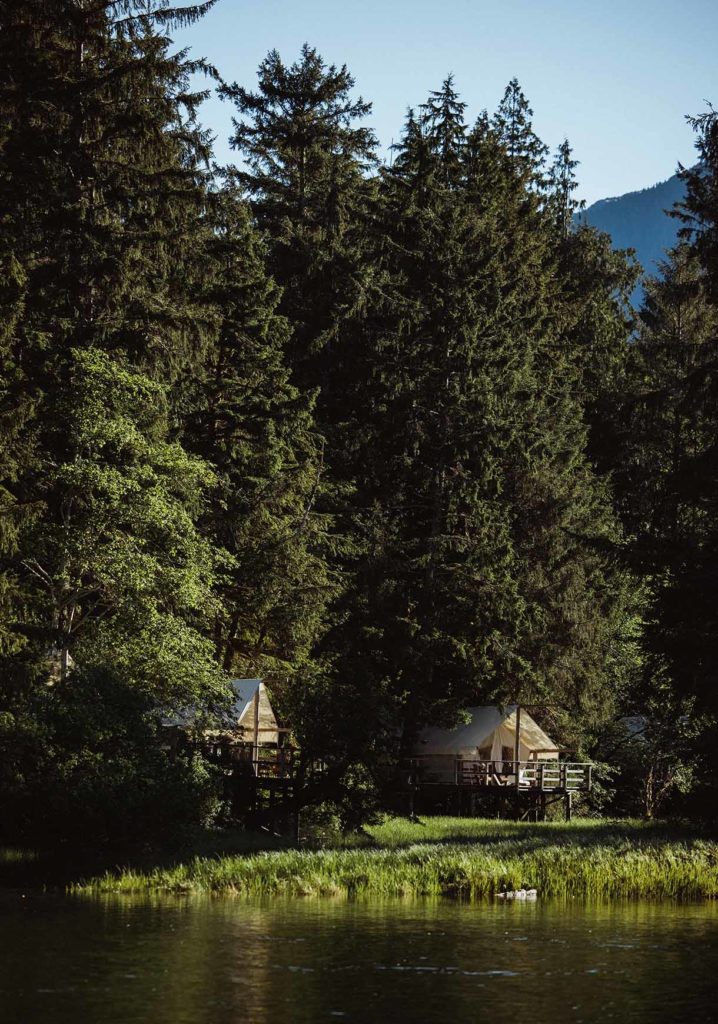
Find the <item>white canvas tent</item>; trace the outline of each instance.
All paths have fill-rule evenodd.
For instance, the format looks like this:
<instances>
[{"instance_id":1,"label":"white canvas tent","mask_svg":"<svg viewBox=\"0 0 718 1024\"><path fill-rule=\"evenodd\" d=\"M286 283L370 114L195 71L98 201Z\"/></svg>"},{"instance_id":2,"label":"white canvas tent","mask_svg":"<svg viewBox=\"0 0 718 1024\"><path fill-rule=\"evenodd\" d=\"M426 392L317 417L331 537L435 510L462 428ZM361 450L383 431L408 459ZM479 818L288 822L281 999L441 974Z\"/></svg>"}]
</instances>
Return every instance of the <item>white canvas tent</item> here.
<instances>
[{"instance_id":1,"label":"white canvas tent","mask_svg":"<svg viewBox=\"0 0 718 1024\"><path fill-rule=\"evenodd\" d=\"M258 742L262 745L279 742L279 725L271 705L264 683L259 679L238 679L231 683L237 698L230 710L225 716L225 727L240 734L246 741L254 741L255 725L258 736Z\"/></svg>"},{"instance_id":2,"label":"white canvas tent","mask_svg":"<svg viewBox=\"0 0 718 1024\"><path fill-rule=\"evenodd\" d=\"M227 732L235 735L237 740L260 745L279 744L280 727L270 702L265 685L261 679L235 679L230 682L235 695L235 700L229 708L221 713L217 727L209 732ZM193 709L189 710L179 715L163 719L163 725L170 727L187 728L194 722L196 713Z\"/></svg>"},{"instance_id":3,"label":"white canvas tent","mask_svg":"<svg viewBox=\"0 0 718 1024\"><path fill-rule=\"evenodd\" d=\"M444 774L453 772L452 759L476 759L496 762L513 761L515 756L517 713L517 705L510 705L503 708L495 706L483 706L466 709L470 717L468 722L449 729L430 726L420 734L414 752L415 756L420 757L428 769ZM525 709L521 707L519 718L519 761L554 759L558 757L559 749L555 741L545 733Z\"/></svg>"}]
</instances>

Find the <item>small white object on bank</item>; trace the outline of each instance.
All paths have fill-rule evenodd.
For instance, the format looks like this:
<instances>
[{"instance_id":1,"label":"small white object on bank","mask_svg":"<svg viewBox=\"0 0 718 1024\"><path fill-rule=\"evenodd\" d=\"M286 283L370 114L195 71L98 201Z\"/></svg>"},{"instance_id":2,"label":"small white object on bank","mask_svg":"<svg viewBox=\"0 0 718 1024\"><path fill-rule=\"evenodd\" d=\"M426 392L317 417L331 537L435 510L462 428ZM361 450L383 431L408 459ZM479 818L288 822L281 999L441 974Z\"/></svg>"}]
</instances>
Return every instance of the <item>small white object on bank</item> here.
<instances>
[{"instance_id":1,"label":"small white object on bank","mask_svg":"<svg viewBox=\"0 0 718 1024\"><path fill-rule=\"evenodd\" d=\"M517 900L535 900L537 897L537 889L527 889L523 888L518 890L513 890L498 892L497 898Z\"/></svg>"}]
</instances>

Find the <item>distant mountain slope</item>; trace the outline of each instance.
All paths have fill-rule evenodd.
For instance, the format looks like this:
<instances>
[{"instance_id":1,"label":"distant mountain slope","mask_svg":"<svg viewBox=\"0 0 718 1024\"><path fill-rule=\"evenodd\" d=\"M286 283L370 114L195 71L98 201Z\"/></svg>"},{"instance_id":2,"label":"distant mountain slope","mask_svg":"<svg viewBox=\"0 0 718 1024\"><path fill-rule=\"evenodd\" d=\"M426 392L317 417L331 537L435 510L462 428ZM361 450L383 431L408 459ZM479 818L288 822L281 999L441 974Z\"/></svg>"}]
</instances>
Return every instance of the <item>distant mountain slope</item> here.
<instances>
[{"instance_id":1,"label":"distant mountain slope","mask_svg":"<svg viewBox=\"0 0 718 1024\"><path fill-rule=\"evenodd\" d=\"M675 244L681 223L665 214L676 202L684 197L685 187L682 181L675 175L667 180L649 188L596 202L578 215L580 219L611 235L615 249L634 248L638 259L646 274L656 274L657 262L664 258L664 251ZM633 299L640 301L640 288Z\"/></svg>"}]
</instances>

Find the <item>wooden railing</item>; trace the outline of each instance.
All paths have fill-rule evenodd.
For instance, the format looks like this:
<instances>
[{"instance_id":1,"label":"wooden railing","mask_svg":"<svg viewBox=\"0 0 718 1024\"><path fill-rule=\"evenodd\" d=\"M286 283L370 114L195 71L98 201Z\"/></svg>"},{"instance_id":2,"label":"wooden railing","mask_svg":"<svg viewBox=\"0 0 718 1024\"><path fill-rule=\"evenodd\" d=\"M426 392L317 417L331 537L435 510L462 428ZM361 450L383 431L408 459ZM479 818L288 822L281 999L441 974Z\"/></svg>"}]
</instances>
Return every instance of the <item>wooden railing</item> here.
<instances>
[{"instance_id":1,"label":"wooden railing","mask_svg":"<svg viewBox=\"0 0 718 1024\"><path fill-rule=\"evenodd\" d=\"M565 792L590 790L592 782L592 765L588 763L553 760L532 760L528 761L464 759L448 755L438 756L426 755L412 760L408 766L415 785L426 783L450 784L465 787L511 787L523 790L537 790L543 792Z\"/></svg>"},{"instance_id":2,"label":"wooden railing","mask_svg":"<svg viewBox=\"0 0 718 1024\"><path fill-rule=\"evenodd\" d=\"M294 748L289 746L277 748L273 747L254 747L248 744L233 744L226 741L211 744L206 749L207 755L216 763L228 768L240 765L247 766L243 769L259 778L278 778L283 779L292 778L294 774Z\"/></svg>"},{"instance_id":3,"label":"wooden railing","mask_svg":"<svg viewBox=\"0 0 718 1024\"><path fill-rule=\"evenodd\" d=\"M293 776L294 770L293 750L289 748L283 748L276 750L264 750L260 748L258 758L253 759L253 765L256 776L264 778L288 778Z\"/></svg>"},{"instance_id":4,"label":"wooden railing","mask_svg":"<svg viewBox=\"0 0 718 1024\"><path fill-rule=\"evenodd\" d=\"M588 790L591 786L591 764L575 762L543 760L519 761L484 761L476 759L456 759L456 782L461 785L471 785L516 786L518 773L518 789L538 789L542 791L571 791Z\"/></svg>"}]
</instances>

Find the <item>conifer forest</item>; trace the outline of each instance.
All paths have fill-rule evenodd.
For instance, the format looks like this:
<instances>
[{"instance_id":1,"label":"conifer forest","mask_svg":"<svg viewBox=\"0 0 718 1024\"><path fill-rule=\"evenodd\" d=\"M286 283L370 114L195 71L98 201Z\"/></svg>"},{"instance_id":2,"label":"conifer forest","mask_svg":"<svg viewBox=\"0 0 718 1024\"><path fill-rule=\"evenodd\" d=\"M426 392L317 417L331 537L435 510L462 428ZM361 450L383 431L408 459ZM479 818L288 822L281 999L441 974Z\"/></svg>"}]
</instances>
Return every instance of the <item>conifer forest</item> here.
<instances>
[{"instance_id":1,"label":"conifer forest","mask_svg":"<svg viewBox=\"0 0 718 1024\"><path fill-rule=\"evenodd\" d=\"M369 103L348 68L307 44L297 53L269 52L259 67L215 67L173 44L172 35L202 18L217 0L177 9L160 0L0 0L0 839L9 842L148 842L226 818L212 767L197 750L169 751L161 739L163 717L192 710L208 722L229 698L229 680L262 678L297 747L300 767L321 762L321 776L307 775L304 802L331 806L348 828L373 819L394 766L426 724L455 724L467 706L524 703L565 748L597 763L593 812L712 817L718 794L718 111L687 111L695 134L696 163L681 170L687 197L674 211L680 237L634 309L629 299L643 271L631 254L576 217L579 159L567 140L551 153L533 129L530 101L513 78L496 110L469 110L451 74L413 104L388 158L380 158ZM215 90L232 110L234 165L218 166L199 108ZM645 725L641 749L622 744L617 724L632 715Z\"/></svg>"}]
</instances>

